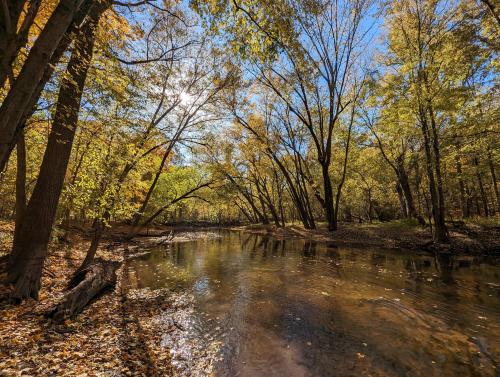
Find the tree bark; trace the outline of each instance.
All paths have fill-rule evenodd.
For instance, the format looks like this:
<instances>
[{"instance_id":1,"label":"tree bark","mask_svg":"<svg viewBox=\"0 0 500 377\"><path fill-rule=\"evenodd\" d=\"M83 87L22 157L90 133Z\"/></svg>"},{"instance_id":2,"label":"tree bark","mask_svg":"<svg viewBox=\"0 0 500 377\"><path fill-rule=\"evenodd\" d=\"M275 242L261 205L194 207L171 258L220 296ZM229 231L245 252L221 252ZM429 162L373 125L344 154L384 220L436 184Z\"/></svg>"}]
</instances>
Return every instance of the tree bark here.
<instances>
[{"instance_id":1,"label":"tree bark","mask_svg":"<svg viewBox=\"0 0 500 377\"><path fill-rule=\"evenodd\" d=\"M497 207L497 213L500 213L500 196L497 184L497 180L496 176L495 167L493 162L492 155L490 150L488 150L488 165L490 170L495 196Z\"/></svg>"},{"instance_id":2,"label":"tree bark","mask_svg":"<svg viewBox=\"0 0 500 377\"><path fill-rule=\"evenodd\" d=\"M460 156L457 154L455 158L456 167L457 173L457 177L459 185L460 203L461 210L462 214L462 217L465 218L469 217L469 213L467 204L466 200L465 189L465 184L464 186L462 167L460 160Z\"/></svg>"},{"instance_id":3,"label":"tree bark","mask_svg":"<svg viewBox=\"0 0 500 377\"><path fill-rule=\"evenodd\" d=\"M23 132L19 138L17 144L17 160L16 183L16 207L15 228L16 230L20 229L22 221L24 217L26 210L26 155L25 136Z\"/></svg>"},{"instance_id":4,"label":"tree bark","mask_svg":"<svg viewBox=\"0 0 500 377\"><path fill-rule=\"evenodd\" d=\"M329 231L334 231L338 229L337 218L335 211L334 204L333 189L329 172L329 163L322 163L321 166L324 188L324 197L323 206L325 217L326 223L327 221Z\"/></svg>"},{"instance_id":5,"label":"tree bark","mask_svg":"<svg viewBox=\"0 0 500 377\"><path fill-rule=\"evenodd\" d=\"M436 176L437 206L436 231L436 235L439 242L449 242L449 237L445 222L445 204L444 193L441 170L441 161L438 129L432 103L429 99L427 107L430 116L432 135L433 163Z\"/></svg>"},{"instance_id":6,"label":"tree bark","mask_svg":"<svg viewBox=\"0 0 500 377\"><path fill-rule=\"evenodd\" d=\"M72 288L65 294L60 302L51 310L47 313L55 322L60 322L81 312L88 303L95 297L106 289L114 286L117 280L116 271L119 267L121 263L114 261L107 261L99 259L84 269L76 273L70 284Z\"/></svg>"},{"instance_id":7,"label":"tree bark","mask_svg":"<svg viewBox=\"0 0 500 377\"><path fill-rule=\"evenodd\" d=\"M76 274L85 269L93 262L99 245L103 230L103 224L99 219L95 219L95 222L93 226L93 231L94 231L90 246L87 252L84 260L80 266L77 270L75 274Z\"/></svg>"},{"instance_id":8,"label":"tree bark","mask_svg":"<svg viewBox=\"0 0 500 377\"><path fill-rule=\"evenodd\" d=\"M14 240L9 266L9 281L15 285L11 297L20 300L31 297L37 299L43 266L47 253L47 249L66 172L78 120L81 99L88 69L91 62L94 43L94 38L99 18L107 7L107 1L102 0L92 11L88 19L81 28L67 67L67 73L61 81L57 106L51 131L35 188L28 204L26 214Z\"/></svg>"},{"instance_id":9,"label":"tree bark","mask_svg":"<svg viewBox=\"0 0 500 377\"><path fill-rule=\"evenodd\" d=\"M435 179L434 168L434 161L431 146L431 138L428 123L427 116L424 109L421 106L419 110L421 130L424 138L424 146L426 161L426 167L429 183L429 188L431 199L431 207L432 217L434 221L433 235L435 240L439 242L448 242L448 237L446 227L444 222L444 218L440 217L439 201Z\"/></svg>"},{"instance_id":10,"label":"tree bark","mask_svg":"<svg viewBox=\"0 0 500 377\"><path fill-rule=\"evenodd\" d=\"M138 212L134 214L132 222L132 228L137 227L145 212L150 200L155 188L158 182L164 167L174 145L176 141L172 140L165 152L162 159L159 167L150 186L143 202Z\"/></svg>"},{"instance_id":11,"label":"tree bark","mask_svg":"<svg viewBox=\"0 0 500 377\"><path fill-rule=\"evenodd\" d=\"M421 226L425 225L425 221L422 216L419 215L417 211L414 203L412 191L410 185L408 176L404 167L401 162L397 162L397 175L400 187L404 196L406 206L406 210L409 217L416 219Z\"/></svg>"},{"instance_id":12,"label":"tree bark","mask_svg":"<svg viewBox=\"0 0 500 377\"><path fill-rule=\"evenodd\" d=\"M14 79L13 74L12 65L21 48L26 45L29 30L32 25L40 6L41 0L30 0L27 10L22 23L18 30L18 25L20 21L23 8L27 2L26 0L0 0L1 5L0 8L0 88L3 88L7 79L10 78L11 86Z\"/></svg>"},{"instance_id":13,"label":"tree bark","mask_svg":"<svg viewBox=\"0 0 500 377\"><path fill-rule=\"evenodd\" d=\"M19 132L20 122L24 114L29 111L30 101L37 87L40 82L53 54L77 13L83 2L91 3L96 0L61 0L49 19L46 25L35 42L21 71L9 91L0 108L0 171L3 171L4 168L16 139Z\"/></svg>"},{"instance_id":14,"label":"tree bark","mask_svg":"<svg viewBox=\"0 0 500 377\"><path fill-rule=\"evenodd\" d=\"M489 216L488 199L484 188L483 181L481 173L479 169L479 162L477 156L473 157L473 162L476 169L476 175L480 191L481 199L483 204L484 216L487 217Z\"/></svg>"}]
</instances>

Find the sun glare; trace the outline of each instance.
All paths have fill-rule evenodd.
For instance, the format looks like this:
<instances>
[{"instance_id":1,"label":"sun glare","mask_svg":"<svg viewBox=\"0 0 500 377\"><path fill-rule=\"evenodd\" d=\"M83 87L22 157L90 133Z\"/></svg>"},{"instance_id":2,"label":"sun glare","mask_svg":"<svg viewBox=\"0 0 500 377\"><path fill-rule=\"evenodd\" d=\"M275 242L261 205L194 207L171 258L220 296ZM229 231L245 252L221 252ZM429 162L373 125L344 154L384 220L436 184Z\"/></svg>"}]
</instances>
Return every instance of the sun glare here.
<instances>
[{"instance_id":1,"label":"sun glare","mask_svg":"<svg viewBox=\"0 0 500 377\"><path fill-rule=\"evenodd\" d=\"M192 96L187 93L183 92L180 95L181 104L183 105L187 105L191 103L192 99Z\"/></svg>"}]
</instances>

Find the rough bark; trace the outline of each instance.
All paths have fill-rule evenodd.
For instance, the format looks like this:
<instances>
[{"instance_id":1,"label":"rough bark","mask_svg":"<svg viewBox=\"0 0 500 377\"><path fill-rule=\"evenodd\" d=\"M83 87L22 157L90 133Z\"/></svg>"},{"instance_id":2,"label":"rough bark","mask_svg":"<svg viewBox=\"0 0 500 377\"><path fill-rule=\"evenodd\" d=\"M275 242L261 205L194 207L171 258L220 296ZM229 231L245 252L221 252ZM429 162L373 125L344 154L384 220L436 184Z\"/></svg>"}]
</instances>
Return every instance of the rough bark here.
<instances>
[{"instance_id":1,"label":"rough bark","mask_svg":"<svg viewBox=\"0 0 500 377\"><path fill-rule=\"evenodd\" d=\"M47 248L55 218L57 206L62 189L74 137L77 125L81 99L88 69L91 61L94 42L94 36L98 21L106 6L104 0L99 6L93 9L88 19L81 28L67 68L67 74L61 81L57 105L51 131L37 181L20 228L15 235L9 266L9 281L15 285L11 296L16 299L22 299L31 297L37 300L43 266L47 253Z\"/></svg>"},{"instance_id":2,"label":"rough bark","mask_svg":"<svg viewBox=\"0 0 500 377\"><path fill-rule=\"evenodd\" d=\"M401 213L403 218L407 218L410 217L408 210L407 204L404 196L403 191L399 182L397 182L395 186L396 186L396 193L397 191L400 207Z\"/></svg>"},{"instance_id":3,"label":"rough bark","mask_svg":"<svg viewBox=\"0 0 500 377\"><path fill-rule=\"evenodd\" d=\"M97 260L76 274L70 283L71 289L65 294L60 302L51 310L46 314L56 322L61 322L68 318L80 313L88 303L103 291L115 285L117 279L116 272L121 263L114 261L106 261L98 258Z\"/></svg>"},{"instance_id":4,"label":"rough bark","mask_svg":"<svg viewBox=\"0 0 500 377\"><path fill-rule=\"evenodd\" d=\"M21 223L26 211L26 154L25 137L23 132L17 142L17 160L16 183L16 207L15 228L16 230L20 229Z\"/></svg>"},{"instance_id":5,"label":"rough bark","mask_svg":"<svg viewBox=\"0 0 500 377\"><path fill-rule=\"evenodd\" d=\"M417 220L420 225L425 225L425 221L422 216L419 215L416 209L414 202L412 191L410 185L408 176L404 167L402 163L397 162L397 173L398 181L402 191L405 201L406 209L408 216Z\"/></svg>"}]
</instances>

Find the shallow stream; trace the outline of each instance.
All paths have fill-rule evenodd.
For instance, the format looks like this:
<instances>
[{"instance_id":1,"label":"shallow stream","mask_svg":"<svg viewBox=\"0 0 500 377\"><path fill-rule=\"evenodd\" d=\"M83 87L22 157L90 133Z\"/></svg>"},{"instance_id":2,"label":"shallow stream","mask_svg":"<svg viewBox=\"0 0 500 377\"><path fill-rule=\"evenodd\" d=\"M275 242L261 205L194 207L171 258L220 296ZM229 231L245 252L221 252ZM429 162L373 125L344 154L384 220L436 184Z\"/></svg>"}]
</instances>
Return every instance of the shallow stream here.
<instances>
[{"instance_id":1,"label":"shallow stream","mask_svg":"<svg viewBox=\"0 0 500 377\"><path fill-rule=\"evenodd\" d=\"M190 299L190 309L166 314L176 325L185 340L181 342L168 333L163 334L163 344L171 350L173 360L181 375L212 373L219 376L430 376L495 376L500 358L500 267L499 260L468 257L446 258L397 250L346 247L294 239L283 240L240 232L221 231L218 238L204 239L178 243L154 250L149 254L129 261L126 268L130 289L154 289L167 288ZM201 370L195 365L201 357L205 359Z\"/></svg>"}]
</instances>

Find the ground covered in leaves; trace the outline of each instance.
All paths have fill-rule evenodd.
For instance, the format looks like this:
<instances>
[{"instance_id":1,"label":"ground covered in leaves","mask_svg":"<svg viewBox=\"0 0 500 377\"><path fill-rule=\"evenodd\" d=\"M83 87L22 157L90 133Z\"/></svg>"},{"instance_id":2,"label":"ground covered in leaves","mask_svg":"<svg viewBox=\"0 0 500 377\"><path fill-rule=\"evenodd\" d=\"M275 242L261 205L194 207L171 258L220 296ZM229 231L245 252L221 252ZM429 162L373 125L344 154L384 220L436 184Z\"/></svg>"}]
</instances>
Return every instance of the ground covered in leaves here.
<instances>
[{"instance_id":1,"label":"ground covered in leaves","mask_svg":"<svg viewBox=\"0 0 500 377\"><path fill-rule=\"evenodd\" d=\"M89 243L83 237L73 236L69 242L60 242L52 245L45 267L39 301L30 300L18 305L12 305L6 299L8 288L2 287L0 306L0 376L166 376L174 374L171 358L171 349L161 340L164 333L183 333L183 326L165 317L165 313L178 311L177 297L167 290L155 292L124 292L120 269L118 283L114 290L104 294L85 308L81 314L57 326L44 315L61 297L72 274L82 261ZM110 241L104 243L98 254L105 259L122 260L130 249L138 249L137 245L123 248ZM13 229L12 224L2 223L0 227L1 255L8 251ZM179 305L186 308L185 301Z\"/></svg>"}]
</instances>

